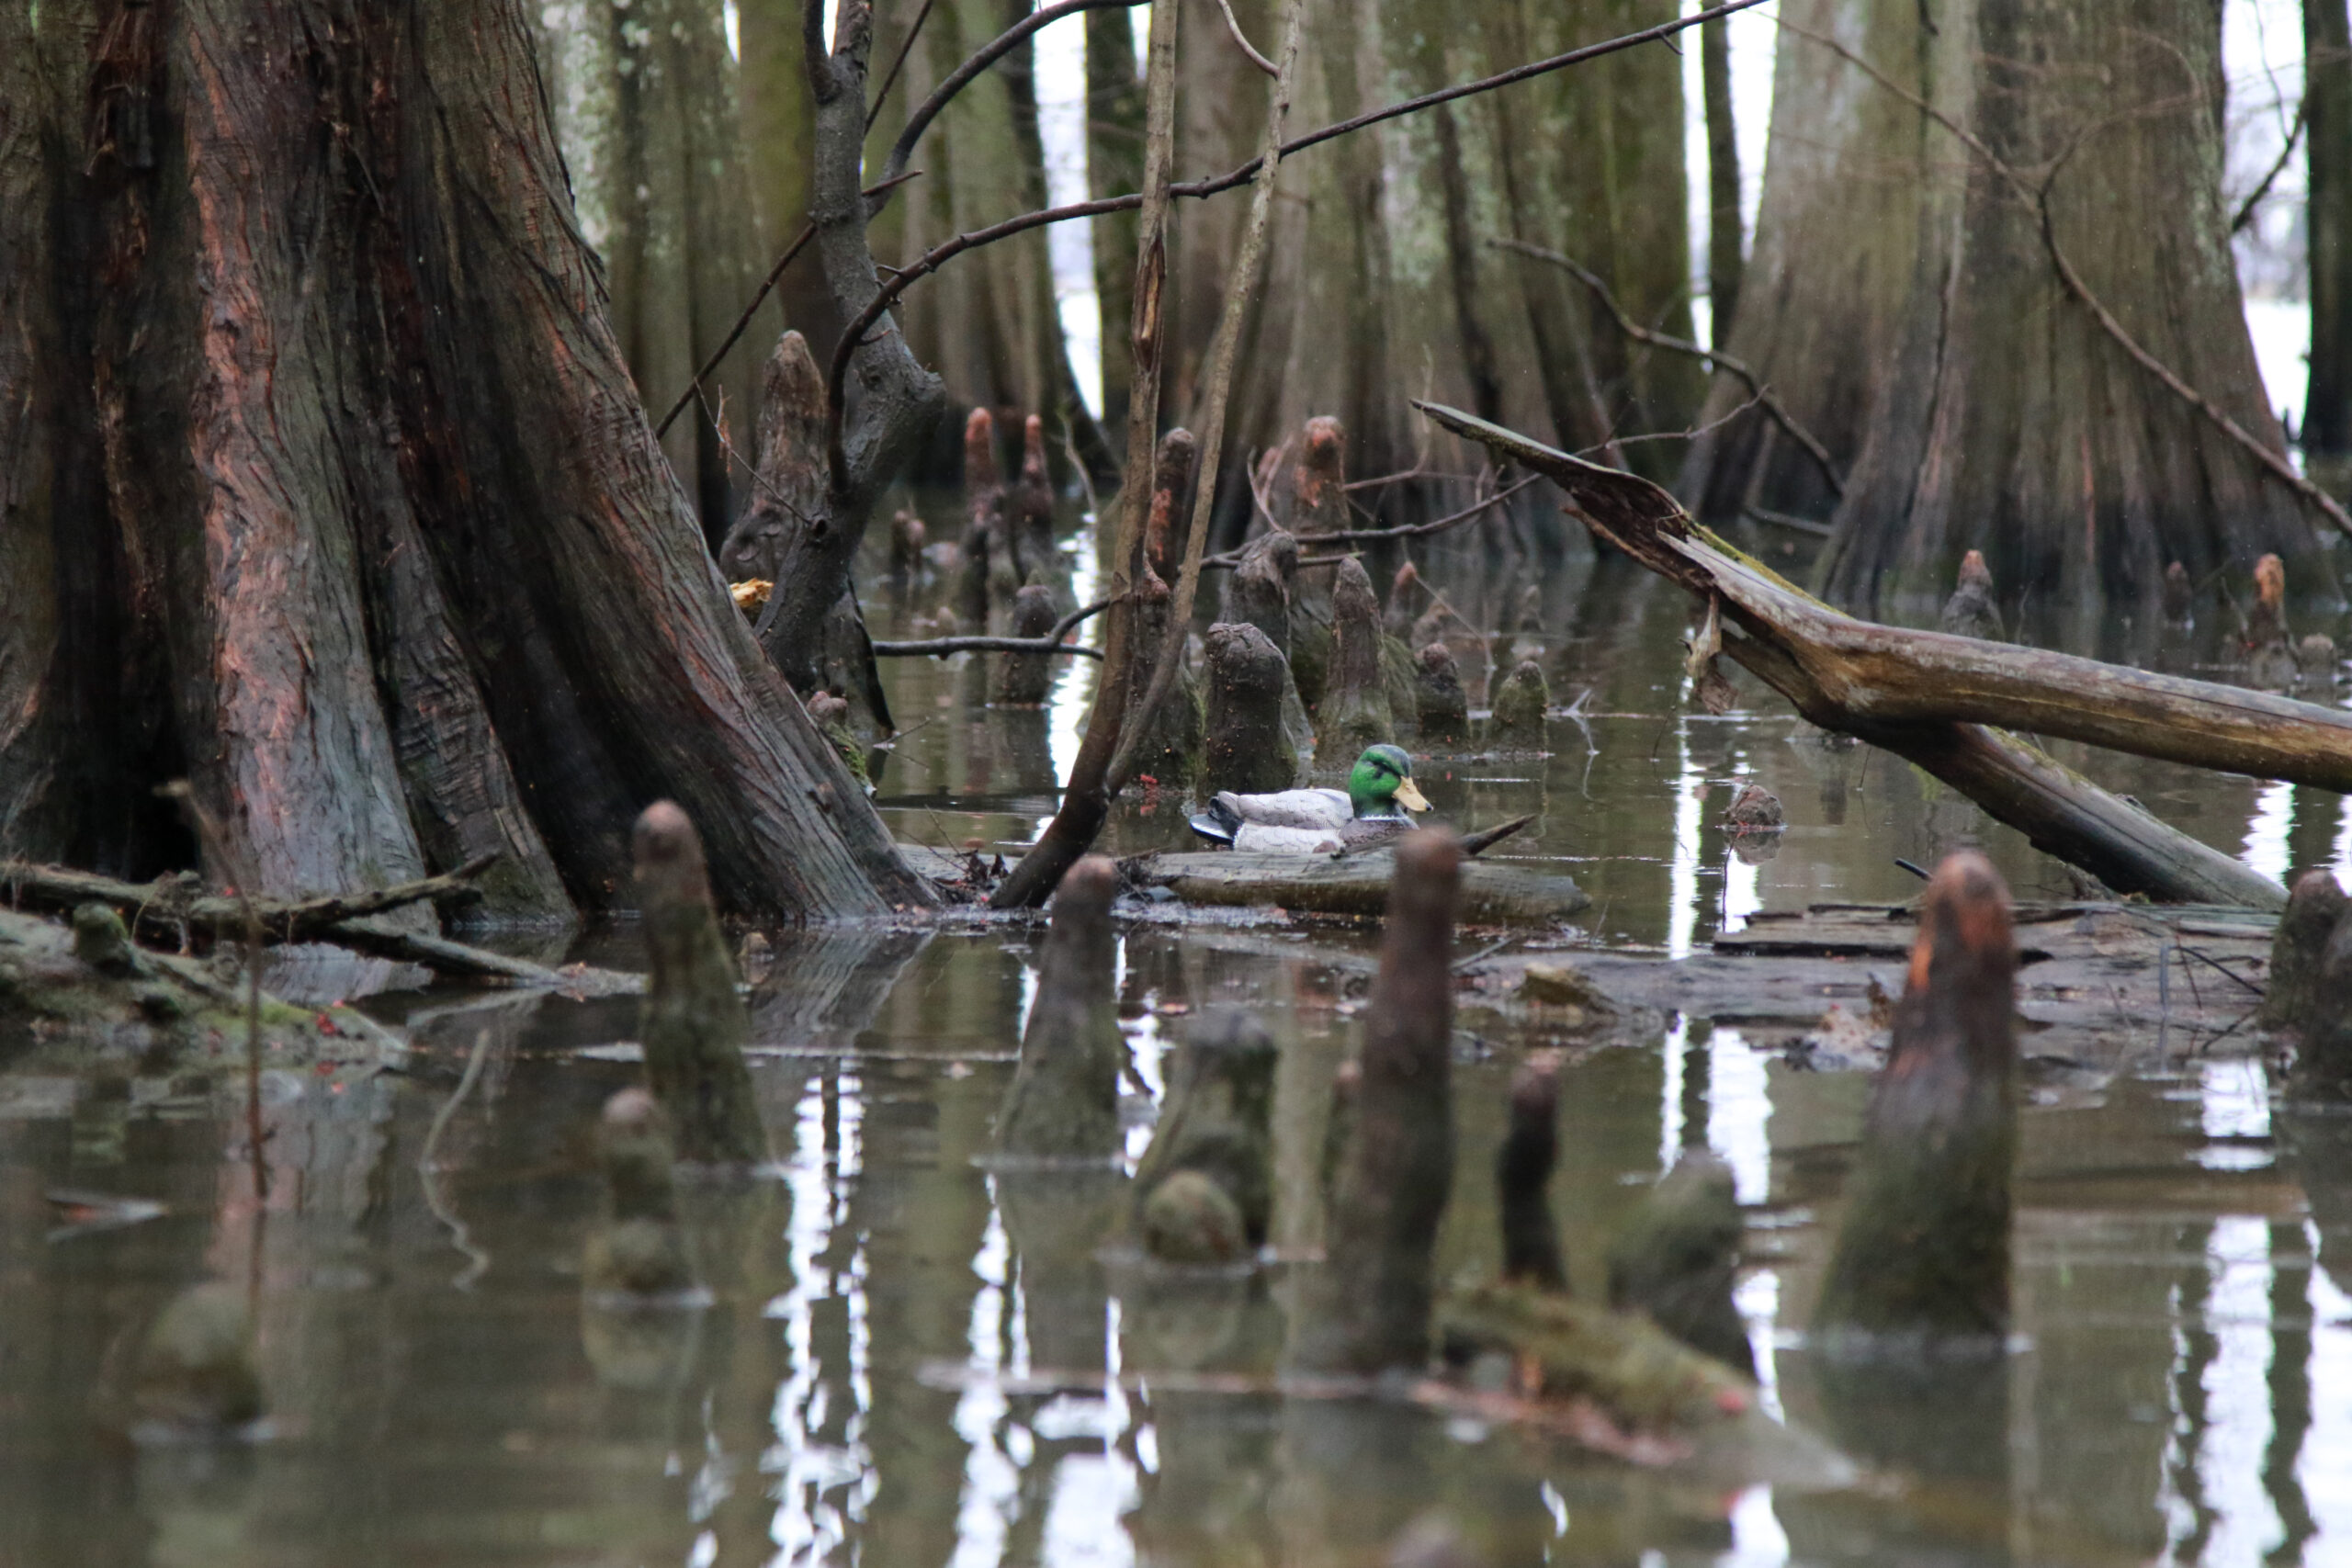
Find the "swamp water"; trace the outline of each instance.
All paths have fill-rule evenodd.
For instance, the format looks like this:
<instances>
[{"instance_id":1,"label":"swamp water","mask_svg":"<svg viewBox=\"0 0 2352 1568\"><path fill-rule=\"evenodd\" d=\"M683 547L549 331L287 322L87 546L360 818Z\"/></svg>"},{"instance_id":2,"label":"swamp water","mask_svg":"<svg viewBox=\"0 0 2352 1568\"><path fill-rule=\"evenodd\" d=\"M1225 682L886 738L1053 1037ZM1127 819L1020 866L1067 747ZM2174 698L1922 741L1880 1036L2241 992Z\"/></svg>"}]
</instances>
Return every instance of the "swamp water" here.
<instances>
[{"instance_id":1,"label":"swamp water","mask_svg":"<svg viewBox=\"0 0 2352 1568\"><path fill-rule=\"evenodd\" d=\"M229 1080L34 1078L0 1070L0 1564L947 1564L2021 1563L2352 1562L2352 1165L2298 1158L2261 1060L2123 1039L2124 1074L2037 1092L2023 1116L2012 1354L1921 1386L1826 1374L1803 1343L1869 1085L1859 1074L1802 1072L1703 1018L1601 1047L1465 1008L1457 1041L1458 1171L1439 1255L1442 1278L1491 1272L1498 1250L1492 1172L1510 1067L1529 1047L1565 1044L1555 1206L1576 1290L1596 1292L1611 1231L1681 1147L1711 1146L1734 1168L1748 1224L1739 1297L1770 1405L1874 1466L1864 1484L1821 1492L1631 1469L1531 1433L1396 1403L1284 1398L1274 1393L1292 1262L1250 1279L1156 1275L1102 1247L1121 1173L993 1169L984 1159L1031 994L1042 927L967 918L930 928L785 936L754 995L754 1076L778 1165L770 1180L686 1196L706 1303L638 1312L583 1298L579 1260L600 1208L592 1136L604 1098L634 1080L635 1001L390 990L368 1004L415 1039L409 1069L345 1087L272 1074L263 1084L265 1198ZM1423 790L1458 825L1542 816L1496 853L1575 875L1594 899L1574 931L1537 940L1679 956L1764 908L1910 897L1918 884L1895 863L1980 841L2022 898L2071 897L2064 871L1893 759L1826 742L1740 676L1744 707L1714 719L1684 702L1681 599L1627 568L1579 560L1545 579L1543 653L1555 695L1550 756L1421 764ZM1257 1007L1278 1037L1276 1254L1311 1257L1327 1087L1356 1029L1374 937L1263 919L1182 927L1145 908L1120 940L1130 1160L1147 1142L1169 1045L1188 1019L1222 1001ZM903 840L1014 846L1034 833L1073 753L1093 667L1073 660L1045 712L985 710L979 669L899 660L886 671L903 738L879 770L880 806ZM122 1446L95 1416L135 1337L174 1292L209 1277L251 1290L271 1416L264 1440L229 1448ZM2067 760L2271 874L2352 860L2352 812L2335 795L2069 752ZM1431 572L1478 626L1508 619L1525 570L1468 550ZM1774 859L1733 855L1715 818L1745 779L1776 790L1792 821ZM161 1218L83 1229L48 1195L77 1189L157 1201ZM1182 839L1180 801L1116 823L1121 852ZM904 636L912 608L876 594L876 634ZM599 963L631 962L626 927L583 944ZM334 996L354 970L275 976Z\"/></svg>"}]
</instances>

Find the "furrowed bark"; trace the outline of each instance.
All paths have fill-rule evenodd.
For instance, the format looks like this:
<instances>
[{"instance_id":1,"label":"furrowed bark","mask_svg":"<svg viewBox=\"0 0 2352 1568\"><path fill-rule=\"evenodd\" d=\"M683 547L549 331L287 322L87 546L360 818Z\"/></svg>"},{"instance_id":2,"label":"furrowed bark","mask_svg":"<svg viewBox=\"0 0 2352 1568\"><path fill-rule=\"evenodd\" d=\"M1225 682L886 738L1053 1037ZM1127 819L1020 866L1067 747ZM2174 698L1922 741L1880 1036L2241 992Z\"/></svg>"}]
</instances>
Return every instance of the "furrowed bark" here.
<instances>
[{"instance_id":1,"label":"furrowed bark","mask_svg":"<svg viewBox=\"0 0 2352 1568\"><path fill-rule=\"evenodd\" d=\"M535 28L514 0L400 11L308 0L260 17L227 5L109 7L103 17L11 17L7 71L37 75L0 110L0 182L38 181L0 224L0 294L28 306L0 355L0 444L43 427L42 456L0 481L40 493L6 508L6 620L28 657L7 673L10 720L0 731L0 815L7 850L147 876L194 858L185 832L162 826L148 792L184 772L220 829L219 853L244 891L276 898L378 886L488 852L508 856L500 913L552 915L626 898L628 823L644 799L674 793L703 820L727 901L747 913L823 919L930 899L747 634L646 423L608 322L597 264L578 231L537 69ZM28 133L52 148L38 171L19 155Z\"/></svg>"},{"instance_id":2,"label":"furrowed bark","mask_svg":"<svg viewBox=\"0 0 2352 1568\"><path fill-rule=\"evenodd\" d=\"M2276 883L2092 784L2014 737L1969 719L2015 717L1992 706L2034 700L2033 728L2196 763L2233 767L2258 755L2288 778L2327 767L2347 732L2326 712L2243 691L2183 682L2142 686L2159 678L2059 655L1853 622L1770 578L1691 524L1669 495L1636 477L1589 464L1453 411L1421 405L1432 418L1560 483L1589 527L1645 567L1705 600L1719 601L1726 629L1724 650L1790 700L1811 721L1894 751L1968 795L1993 816L2026 833L2038 848L2088 870L2119 892L2143 891L2159 898L2283 908L2287 893ZM2268 707L2323 716L2297 728L2292 744L2263 740L2257 713L2276 722ZM2086 681L2111 689L2118 710L2078 701ZM1896 649L1928 649L1936 662L1894 665ZM2045 660L2058 660L2062 674L2035 683L2025 679ZM1885 690L1891 669L1914 672L1906 694ZM2164 730L2194 716L2201 732L2184 740ZM1844 649L1860 644L1876 662L1848 662Z\"/></svg>"}]
</instances>

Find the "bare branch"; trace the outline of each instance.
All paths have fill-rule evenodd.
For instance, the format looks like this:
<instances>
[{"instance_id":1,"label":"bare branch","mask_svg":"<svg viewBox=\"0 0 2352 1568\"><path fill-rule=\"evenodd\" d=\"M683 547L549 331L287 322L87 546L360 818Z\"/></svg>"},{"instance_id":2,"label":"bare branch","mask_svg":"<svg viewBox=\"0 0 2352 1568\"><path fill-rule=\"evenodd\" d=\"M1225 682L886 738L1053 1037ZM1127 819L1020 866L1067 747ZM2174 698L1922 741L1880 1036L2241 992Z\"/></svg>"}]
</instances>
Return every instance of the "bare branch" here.
<instances>
[{"instance_id":1,"label":"bare branch","mask_svg":"<svg viewBox=\"0 0 2352 1568\"><path fill-rule=\"evenodd\" d=\"M1231 6L1230 0L1217 0L1229 33L1236 44L1256 67L1268 76L1279 79L1278 68L1257 51L1245 35Z\"/></svg>"},{"instance_id":2,"label":"bare branch","mask_svg":"<svg viewBox=\"0 0 2352 1568\"><path fill-rule=\"evenodd\" d=\"M2252 222L2261 202L2266 199L2273 185L2290 161L2307 124L2309 98L2308 93L2299 103L2285 141L2277 159L2261 180L2245 198L2233 220L2230 229L2232 236L2241 232Z\"/></svg>"},{"instance_id":3,"label":"bare branch","mask_svg":"<svg viewBox=\"0 0 2352 1568\"><path fill-rule=\"evenodd\" d=\"M966 85L1037 31L1061 18L1092 9L1131 8L1146 0L1060 0L1056 4L1035 10L969 56L911 113L891 148L884 172L885 185L905 170L915 146L933 122ZM880 203L876 202L871 210L878 213Z\"/></svg>"},{"instance_id":4,"label":"bare branch","mask_svg":"<svg viewBox=\"0 0 2352 1568\"><path fill-rule=\"evenodd\" d=\"M1007 637L975 636L941 637L928 640L870 643L873 653L878 657L943 657L962 652L988 652L1036 655L1066 654L1102 660L1102 651L1083 645L1060 642L1050 638L1022 638Z\"/></svg>"},{"instance_id":5,"label":"bare branch","mask_svg":"<svg viewBox=\"0 0 2352 1568\"><path fill-rule=\"evenodd\" d=\"M878 89L875 91L867 109L866 129L870 131L879 116L882 108L935 5L936 0L925 0L910 28Z\"/></svg>"},{"instance_id":6,"label":"bare branch","mask_svg":"<svg viewBox=\"0 0 2352 1568\"><path fill-rule=\"evenodd\" d=\"M1844 496L1844 481L1825 445L1802 425L1745 361L1736 356L1645 327L1629 318L1602 279L1566 254L1517 240L1490 237L1488 245L1557 265L1577 278L1603 304L1623 333L1637 342L1699 358L1735 377L1747 387L1754 401L1814 459L1835 495Z\"/></svg>"},{"instance_id":7,"label":"bare branch","mask_svg":"<svg viewBox=\"0 0 2352 1568\"><path fill-rule=\"evenodd\" d=\"M1312 536L1315 546L1371 544L1426 536L1454 528L1507 502L1540 481L1541 476L1530 476L1488 497L1446 516L1413 525L1386 529L1345 530ZM1228 570L1239 565L1242 552L1237 551L1204 559L1204 567ZM1301 558L1300 567L1331 564L1347 557Z\"/></svg>"},{"instance_id":8,"label":"bare branch","mask_svg":"<svg viewBox=\"0 0 2352 1568\"><path fill-rule=\"evenodd\" d=\"M804 225L770 270L731 329L656 426L656 440L663 435L735 345L781 277L814 237L814 224ZM923 171L911 171L871 187L864 193L869 199L899 185L921 176Z\"/></svg>"}]
</instances>

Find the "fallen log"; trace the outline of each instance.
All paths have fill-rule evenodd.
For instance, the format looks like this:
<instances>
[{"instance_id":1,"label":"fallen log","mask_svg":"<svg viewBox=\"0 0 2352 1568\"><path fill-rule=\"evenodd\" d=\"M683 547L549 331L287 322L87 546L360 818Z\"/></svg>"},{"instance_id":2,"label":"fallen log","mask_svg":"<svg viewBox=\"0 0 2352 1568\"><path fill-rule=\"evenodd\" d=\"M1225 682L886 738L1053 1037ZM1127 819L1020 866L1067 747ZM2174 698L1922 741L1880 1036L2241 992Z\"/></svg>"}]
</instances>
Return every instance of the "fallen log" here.
<instances>
[{"instance_id":1,"label":"fallen log","mask_svg":"<svg viewBox=\"0 0 2352 1568\"><path fill-rule=\"evenodd\" d=\"M1216 852L1156 854L1124 863L1122 869L1134 883L1167 887L1185 902L1225 907L1277 907L1298 911L1376 917L1385 910L1395 864L1395 848L1390 846L1341 858L1310 855ZM1467 860L1461 869L1460 917L1468 923L1544 922L1571 916L1589 907L1589 898L1568 876Z\"/></svg>"},{"instance_id":2,"label":"fallen log","mask_svg":"<svg viewBox=\"0 0 2352 1568\"><path fill-rule=\"evenodd\" d=\"M67 910L92 901L115 906L138 929L175 939L184 931L218 939L244 940L249 901L235 896L201 894L191 878L168 876L149 884L137 884L67 868L8 861L0 864L0 884L14 905ZM319 939L342 921L385 913L420 901L473 893L469 883L502 858L495 853L480 856L451 872L376 891L296 900L253 899L249 914L259 920L264 942L274 944Z\"/></svg>"},{"instance_id":3,"label":"fallen log","mask_svg":"<svg viewBox=\"0 0 2352 1568\"><path fill-rule=\"evenodd\" d=\"M1593 465L1462 412L1417 402L1437 423L1555 480L1589 528L1653 571L1721 608L1724 651L1790 700L1808 721L1893 751L1962 793L2045 852L2090 872L2118 893L2139 892L2166 902L2211 902L2279 910L2288 897L2281 886L2095 785L1993 722L2172 761L2352 792L2352 716L2253 692L2132 671L2062 654L1862 623L1811 600L1692 522L1668 492L1635 476Z\"/></svg>"},{"instance_id":4,"label":"fallen log","mask_svg":"<svg viewBox=\"0 0 2352 1568\"><path fill-rule=\"evenodd\" d=\"M341 922L320 934L318 939L371 955L419 964L437 974L491 980L580 996L606 996L641 993L645 985L640 976L582 964L555 968L475 945L388 927L365 919Z\"/></svg>"}]
</instances>

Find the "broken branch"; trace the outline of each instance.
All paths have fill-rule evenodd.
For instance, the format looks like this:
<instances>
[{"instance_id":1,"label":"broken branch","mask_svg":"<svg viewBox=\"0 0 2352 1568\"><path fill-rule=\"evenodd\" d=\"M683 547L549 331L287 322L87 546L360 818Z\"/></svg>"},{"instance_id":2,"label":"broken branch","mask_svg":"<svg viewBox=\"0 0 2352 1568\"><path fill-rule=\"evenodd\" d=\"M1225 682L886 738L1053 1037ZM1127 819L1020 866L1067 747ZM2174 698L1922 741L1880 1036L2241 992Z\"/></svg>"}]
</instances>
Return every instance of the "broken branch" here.
<instances>
[{"instance_id":1,"label":"broken branch","mask_svg":"<svg viewBox=\"0 0 2352 1568\"><path fill-rule=\"evenodd\" d=\"M451 872L376 891L291 901L198 894L175 878L140 885L79 870L19 862L0 863L0 882L17 901L41 908L69 910L85 902L101 902L117 908L135 925L175 938L183 928L216 939L243 940L249 915L269 939L282 943L325 936L330 928L348 919L380 914L424 900L471 892L469 883L502 858L494 853L479 857Z\"/></svg>"},{"instance_id":2,"label":"broken branch","mask_svg":"<svg viewBox=\"0 0 2352 1568\"><path fill-rule=\"evenodd\" d=\"M1488 245L1556 265L1572 274L1592 292L1611 316L1622 333L1638 342L1700 359L1741 380L1770 418L1814 459L1834 494L1843 498L1844 481L1825 445L1802 425L1745 361L1736 356L1648 328L1632 320L1601 278L1566 254L1515 239L1489 238Z\"/></svg>"}]
</instances>

